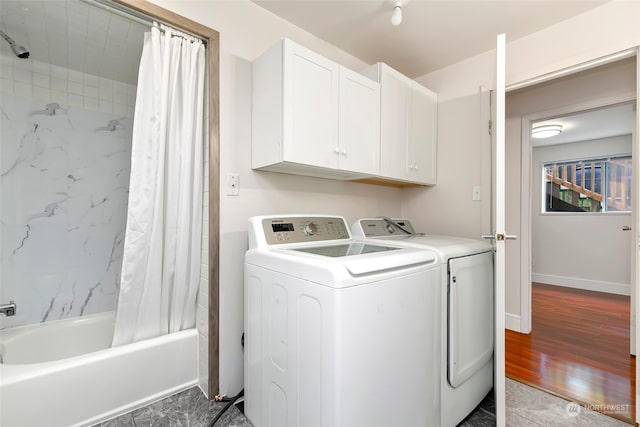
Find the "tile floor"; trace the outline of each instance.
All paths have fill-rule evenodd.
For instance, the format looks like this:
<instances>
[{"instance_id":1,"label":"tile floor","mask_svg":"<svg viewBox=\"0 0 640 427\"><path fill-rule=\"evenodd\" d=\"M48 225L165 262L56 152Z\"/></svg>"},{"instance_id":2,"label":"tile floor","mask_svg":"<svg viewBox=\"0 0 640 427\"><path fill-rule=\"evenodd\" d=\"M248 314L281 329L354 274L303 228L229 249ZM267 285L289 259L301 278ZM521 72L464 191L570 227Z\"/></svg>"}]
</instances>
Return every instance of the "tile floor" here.
<instances>
[{"instance_id":1,"label":"tile floor","mask_svg":"<svg viewBox=\"0 0 640 427\"><path fill-rule=\"evenodd\" d=\"M564 426L624 427L629 425L621 421L581 408L580 413L567 411L567 401L507 378L506 388L507 404L506 425L516 427L545 426L543 427ZM208 401L197 387L195 387L155 403L97 425L101 427L208 427L210 422L226 404ZM478 427L495 426L495 417L494 412L495 404L492 394L489 394L474 412L461 423L458 427ZM232 406L216 424L216 427L251 427L252 425L236 407Z\"/></svg>"}]
</instances>

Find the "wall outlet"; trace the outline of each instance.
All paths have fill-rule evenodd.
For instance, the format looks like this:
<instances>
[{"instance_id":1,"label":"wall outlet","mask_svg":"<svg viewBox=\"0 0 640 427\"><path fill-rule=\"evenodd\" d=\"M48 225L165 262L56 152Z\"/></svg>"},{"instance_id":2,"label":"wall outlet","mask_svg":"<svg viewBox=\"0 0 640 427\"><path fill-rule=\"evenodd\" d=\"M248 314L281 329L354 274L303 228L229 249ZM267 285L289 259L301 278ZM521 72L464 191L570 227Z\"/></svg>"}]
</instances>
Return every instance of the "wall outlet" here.
<instances>
[{"instance_id":1,"label":"wall outlet","mask_svg":"<svg viewBox=\"0 0 640 427\"><path fill-rule=\"evenodd\" d=\"M237 174L227 174L227 195L230 196L238 196L239 194L239 175Z\"/></svg>"}]
</instances>

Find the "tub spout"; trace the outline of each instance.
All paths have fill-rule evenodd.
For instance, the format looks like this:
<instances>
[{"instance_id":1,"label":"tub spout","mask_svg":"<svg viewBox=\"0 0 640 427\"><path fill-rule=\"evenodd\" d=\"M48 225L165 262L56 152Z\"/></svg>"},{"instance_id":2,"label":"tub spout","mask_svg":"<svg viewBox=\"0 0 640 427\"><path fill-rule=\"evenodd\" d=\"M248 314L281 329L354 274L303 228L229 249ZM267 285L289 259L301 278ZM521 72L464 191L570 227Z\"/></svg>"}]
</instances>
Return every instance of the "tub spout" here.
<instances>
[{"instance_id":1,"label":"tub spout","mask_svg":"<svg viewBox=\"0 0 640 427\"><path fill-rule=\"evenodd\" d=\"M8 304L0 304L0 314L4 314L7 316L14 316L16 312L17 307L14 301L10 301L10 303Z\"/></svg>"}]
</instances>

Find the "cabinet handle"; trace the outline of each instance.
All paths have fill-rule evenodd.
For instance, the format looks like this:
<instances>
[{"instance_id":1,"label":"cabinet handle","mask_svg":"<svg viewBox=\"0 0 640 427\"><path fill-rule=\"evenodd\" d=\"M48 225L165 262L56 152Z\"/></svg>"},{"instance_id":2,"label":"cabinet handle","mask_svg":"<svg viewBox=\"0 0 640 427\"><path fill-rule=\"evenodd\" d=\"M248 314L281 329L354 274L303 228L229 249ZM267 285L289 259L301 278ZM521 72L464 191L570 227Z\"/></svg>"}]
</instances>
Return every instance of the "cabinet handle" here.
<instances>
[{"instance_id":1,"label":"cabinet handle","mask_svg":"<svg viewBox=\"0 0 640 427\"><path fill-rule=\"evenodd\" d=\"M340 154L340 150L339 147L335 147L334 149L334 153L339 155Z\"/></svg>"},{"instance_id":2,"label":"cabinet handle","mask_svg":"<svg viewBox=\"0 0 640 427\"><path fill-rule=\"evenodd\" d=\"M347 151L348 150L344 149L343 148L342 153L345 157L347 155Z\"/></svg>"}]
</instances>

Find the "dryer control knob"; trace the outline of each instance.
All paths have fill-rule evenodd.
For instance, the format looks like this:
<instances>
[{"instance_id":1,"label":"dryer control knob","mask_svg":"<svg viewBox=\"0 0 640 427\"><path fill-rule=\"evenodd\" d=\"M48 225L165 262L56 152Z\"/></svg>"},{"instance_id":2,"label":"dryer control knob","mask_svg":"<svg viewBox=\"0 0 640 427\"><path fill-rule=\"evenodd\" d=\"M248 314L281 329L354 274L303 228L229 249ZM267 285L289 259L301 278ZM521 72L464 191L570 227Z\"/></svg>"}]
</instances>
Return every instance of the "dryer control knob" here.
<instances>
[{"instance_id":1,"label":"dryer control knob","mask_svg":"<svg viewBox=\"0 0 640 427\"><path fill-rule=\"evenodd\" d=\"M316 224L312 222L307 224L304 227L304 231L305 235L312 236L310 235L315 235L318 229L317 224Z\"/></svg>"}]
</instances>

